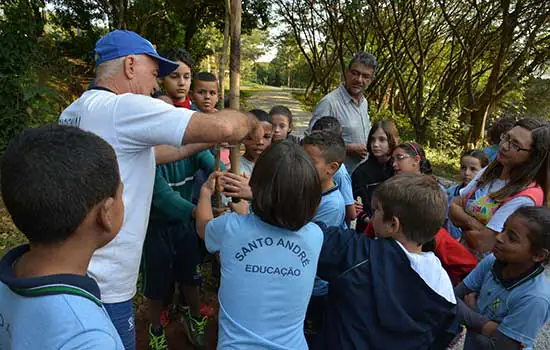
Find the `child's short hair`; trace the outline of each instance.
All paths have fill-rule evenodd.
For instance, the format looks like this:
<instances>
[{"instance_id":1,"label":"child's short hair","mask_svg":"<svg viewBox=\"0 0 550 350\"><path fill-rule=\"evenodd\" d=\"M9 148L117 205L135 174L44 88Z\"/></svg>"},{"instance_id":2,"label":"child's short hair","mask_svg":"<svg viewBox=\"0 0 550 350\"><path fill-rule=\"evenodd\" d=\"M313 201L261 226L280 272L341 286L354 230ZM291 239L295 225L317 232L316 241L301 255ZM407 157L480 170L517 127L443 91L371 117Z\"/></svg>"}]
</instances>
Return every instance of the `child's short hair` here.
<instances>
[{"instance_id":1,"label":"child's short hair","mask_svg":"<svg viewBox=\"0 0 550 350\"><path fill-rule=\"evenodd\" d=\"M342 135L342 128L340 122L335 117L329 116L324 116L317 120L312 127L312 132L317 131L328 131L334 133L338 135Z\"/></svg>"},{"instance_id":2,"label":"child's short hair","mask_svg":"<svg viewBox=\"0 0 550 350\"><path fill-rule=\"evenodd\" d=\"M441 189L437 181L434 177L427 175L411 173L398 174L380 184L375 190L374 197L381 207L384 213L384 221L390 221L393 217L397 217L402 227L403 234L410 240L419 244L423 244L428 242L433 239L438 231L442 226L445 220L447 205L447 198Z\"/></svg>"},{"instance_id":3,"label":"child's short hair","mask_svg":"<svg viewBox=\"0 0 550 350\"><path fill-rule=\"evenodd\" d=\"M501 135L507 132L515 126L515 122L514 118L510 117L502 117L494 122L494 123L489 130L488 134L489 138L491 144L495 145L499 143L501 138Z\"/></svg>"},{"instance_id":4,"label":"child's short hair","mask_svg":"<svg viewBox=\"0 0 550 350\"><path fill-rule=\"evenodd\" d=\"M390 154L394 149L399 141L399 135L397 127L394 121L390 120L379 121L374 123L371 128L367 140L367 150L369 154L372 154L371 139L376 131L379 129L382 129L386 135L388 141Z\"/></svg>"},{"instance_id":5,"label":"child's short hair","mask_svg":"<svg viewBox=\"0 0 550 350\"><path fill-rule=\"evenodd\" d=\"M302 146L309 145L315 146L319 148L323 154L324 159L326 163L337 162L341 164L344 162L346 154L345 144L341 136L335 133L327 131L316 131L313 132L302 140Z\"/></svg>"},{"instance_id":6,"label":"child's short hair","mask_svg":"<svg viewBox=\"0 0 550 350\"><path fill-rule=\"evenodd\" d=\"M92 208L106 198L115 196L121 181L115 152L109 144L98 136L75 127L60 125L49 125L37 128L25 130L10 141L3 156L1 166L1 189L4 203L16 226L28 239L31 243L52 244L64 241L77 229Z\"/></svg>"},{"instance_id":7,"label":"child's short hair","mask_svg":"<svg viewBox=\"0 0 550 350\"><path fill-rule=\"evenodd\" d=\"M272 107L269 113L271 115L269 116L279 115L283 115L287 117L288 119L289 125L292 126L293 124L293 117L292 113L289 108L286 107L281 105L277 105L273 107Z\"/></svg>"},{"instance_id":8,"label":"child's short hair","mask_svg":"<svg viewBox=\"0 0 550 350\"><path fill-rule=\"evenodd\" d=\"M192 72L194 65L194 61L191 56L189 52L184 49L180 48L174 48L164 51L162 55L162 56L170 60L175 61L180 61L187 65L191 70Z\"/></svg>"},{"instance_id":9,"label":"child's short hair","mask_svg":"<svg viewBox=\"0 0 550 350\"><path fill-rule=\"evenodd\" d=\"M192 80L192 84L191 89L193 90L195 86L196 82L200 81L207 82L216 82L218 81L215 75L209 72L200 72L196 74L195 74Z\"/></svg>"},{"instance_id":10,"label":"child's short hair","mask_svg":"<svg viewBox=\"0 0 550 350\"><path fill-rule=\"evenodd\" d=\"M541 206L537 206L535 207L521 207L514 212L511 216L521 216L526 219L529 230L529 235L528 237L531 243L531 250L533 254L537 254L544 250L550 253L550 208ZM545 261L543 261L544 264L548 263L549 257L548 254Z\"/></svg>"},{"instance_id":11,"label":"child's short hair","mask_svg":"<svg viewBox=\"0 0 550 350\"><path fill-rule=\"evenodd\" d=\"M307 224L313 218L321 200L321 185L317 171L309 157L300 146L287 141L271 145L261 154L255 166L250 180L250 184L253 195L252 204L252 211L264 221L275 226L295 231Z\"/></svg>"},{"instance_id":12,"label":"child's short hair","mask_svg":"<svg viewBox=\"0 0 550 350\"><path fill-rule=\"evenodd\" d=\"M253 109L248 112L254 115L258 121L272 123L272 116L265 111L260 109Z\"/></svg>"},{"instance_id":13,"label":"child's short hair","mask_svg":"<svg viewBox=\"0 0 550 350\"><path fill-rule=\"evenodd\" d=\"M489 161L489 160L486 154L481 150L473 149L474 150L469 150L465 152L464 153L461 157L461 161L463 157L472 157L478 159L480 163L482 168L486 167L488 165Z\"/></svg>"},{"instance_id":14,"label":"child's short hair","mask_svg":"<svg viewBox=\"0 0 550 350\"><path fill-rule=\"evenodd\" d=\"M431 175L433 171L432 170L431 164L427 158L424 150L422 146L415 142L406 142L398 145L394 148L400 148L404 150L408 154L412 157L420 156L420 173L425 174Z\"/></svg>"}]
</instances>

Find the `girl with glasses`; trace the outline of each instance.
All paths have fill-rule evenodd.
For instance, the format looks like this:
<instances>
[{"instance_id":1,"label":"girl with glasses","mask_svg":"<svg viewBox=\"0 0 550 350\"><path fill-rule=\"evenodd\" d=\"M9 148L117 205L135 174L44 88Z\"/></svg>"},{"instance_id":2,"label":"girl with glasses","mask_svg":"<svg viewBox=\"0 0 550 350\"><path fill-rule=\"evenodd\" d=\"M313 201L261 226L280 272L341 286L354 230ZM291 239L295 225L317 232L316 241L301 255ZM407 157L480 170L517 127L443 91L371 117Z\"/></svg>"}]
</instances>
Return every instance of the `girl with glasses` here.
<instances>
[{"instance_id":1,"label":"girl with glasses","mask_svg":"<svg viewBox=\"0 0 550 350\"><path fill-rule=\"evenodd\" d=\"M449 216L454 225L463 230L462 242L480 259L492 251L497 233L503 232L503 227L507 218L520 207L531 206L539 206L546 202L546 196L548 192L549 178L550 124L546 120L534 118L524 118L515 123L514 127L502 135L496 157L486 168L482 169L466 187L460 190L460 195L456 197L451 204Z\"/></svg>"}]
</instances>

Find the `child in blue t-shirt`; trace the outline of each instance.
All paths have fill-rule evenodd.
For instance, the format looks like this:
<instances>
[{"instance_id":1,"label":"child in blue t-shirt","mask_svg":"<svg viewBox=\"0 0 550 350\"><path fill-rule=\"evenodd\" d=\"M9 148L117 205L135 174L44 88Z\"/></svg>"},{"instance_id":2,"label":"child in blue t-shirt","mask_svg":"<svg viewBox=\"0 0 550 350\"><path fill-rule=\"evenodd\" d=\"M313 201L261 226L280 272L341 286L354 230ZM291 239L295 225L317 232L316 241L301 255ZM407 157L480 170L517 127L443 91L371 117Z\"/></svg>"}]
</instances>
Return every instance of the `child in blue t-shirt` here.
<instances>
[{"instance_id":1,"label":"child in blue t-shirt","mask_svg":"<svg viewBox=\"0 0 550 350\"><path fill-rule=\"evenodd\" d=\"M258 158L249 183L252 191L252 213L248 214L248 202L230 203L234 212L214 219L212 213L211 198L214 192L215 178L221 174L212 175L203 186L196 211L196 225L199 236L205 240L206 248L212 253L219 253L221 264L221 282L219 292L219 328L218 349L308 349L302 326L311 294L319 255L323 239L321 229L311 221L321 200L321 184L313 163L301 147L289 142L282 142L271 146Z\"/></svg>"},{"instance_id":2,"label":"child in blue t-shirt","mask_svg":"<svg viewBox=\"0 0 550 350\"><path fill-rule=\"evenodd\" d=\"M544 266L550 255L550 209L543 207L522 207L515 211L506 221L503 232L498 234L492 255L487 256L454 290L459 302L459 318L468 328L464 349L490 349L507 350L532 349L537 333L550 319L550 284L545 275Z\"/></svg>"},{"instance_id":3,"label":"child in blue t-shirt","mask_svg":"<svg viewBox=\"0 0 550 350\"><path fill-rule=\"evenodd\" d=\"M122 342L102 302L98 285L87 273L88 266L95 251L113 240L121 228L124 216L123 191L115 153L111 146L98 136L74 127L58 125L49 125L34 129L28 129L11 140L3 156L1 167L1 187L4 203L17 228L27 237L29 243L10 250L0 262L0 349L26 350L31 349L124 349Z\"/></svg>"},{"instance_id":4,"label":"child in blue t-shirt","mask_svg":"<svg viewBox=\"0 0 550 350\"><path fill-rule=\"evenodd\" d=\"M488 165L488 159L486 154L480 150L469 150L463 154L460 160L460 183L455 184L446 189L449 205L455 197L459 195L459 191L467 185L476 175L479 171ZM446 222L446 228L453 238L458 239L462 236L462 230L454 225L451 220L447 219Z\"/></svg>"},{"instance_id":5,"label":"child in blue t-shirt","mask_svg":"<svg viewBox=\"0 0 550 350\"><path fill-rule=\"evenodd\" d=\"M352 180L344 164L342 164L334 175L334 181L338 186L341 193L344 199L346 210L346 223L349 225L356 217L356 210L354 196L353 197ZM325 116L316 121L312 128L312 132L317 131L330 131L342 137L342 130L340 122L335 117L329 116Z\"/></svg>"},{"instance_id":6,"label":"child in blue t-shirt","mask_svg":"<svg viewBox=\"0 0 550 350\"><path fill-rule=\"evenodd\" d=\"M334 177L338 170L342 166L345 156L345 145L341 136L335 133L327 131L314 131L303 139L303 146L305 151L311 158L318 172L321 183L322 193L321 202L312 221L322 223L327 226L335 226L346 230L347 226L345 221L346 215L346 208L344 200L338 186L334 181ZM317 330L321 328L325 306L326 296L328 293L329 283L316 277L306 319L306 333L311 344L314 340Z\"/></svg>"}]
</instances>

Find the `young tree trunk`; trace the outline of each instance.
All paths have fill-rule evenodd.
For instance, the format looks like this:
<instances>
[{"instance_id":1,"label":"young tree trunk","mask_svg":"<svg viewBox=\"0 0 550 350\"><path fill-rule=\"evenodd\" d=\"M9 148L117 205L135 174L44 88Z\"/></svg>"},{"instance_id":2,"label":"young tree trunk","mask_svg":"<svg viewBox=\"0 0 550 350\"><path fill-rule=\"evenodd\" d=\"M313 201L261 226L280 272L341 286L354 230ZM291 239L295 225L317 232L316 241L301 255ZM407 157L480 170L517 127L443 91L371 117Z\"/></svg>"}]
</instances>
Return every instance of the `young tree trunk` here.
<instances>
[{"instance_id":1,"label":"young tree trunk","mask_svg":"<svg viewBox=\"0 0 550 350\"><path fill-rule=\"evenodd\" d=\"M120 29L122 29L124 25L124 16L125 6L125 2L124 0L120 0L119 2L118 27Z\"/></svg>"},{"instance_id":2,"label":"young tree trunk","mask_svg":"<svg viewBox=\"0 0 550 350\"><path fill-rule=\"evenodd\" d=\"M220 109L224 109L225 100L224 85L225 71L225 67L227 62L228 50L230 36L231 14L230 16L231 5L230 0L225 0L225 17L224 36L222 48L222 54L220 58L219 69L219 94L221 103L220 104Z\"/></svg>"},{"instance_id":3,"label":"young tree trunk","mask_svg":"<svg viewBox=\"0 0 550 350\"><path fill-rule=\"evenodd\" d=\"M240 0L233 0L231 3L231 41L230 64L230 108L237 110L240 109L240 45L241 25L242 3ZM230 151L231 171L236 174L240 174L240 151L239 147L232 147Z\"/></svg>"}]
</instances>

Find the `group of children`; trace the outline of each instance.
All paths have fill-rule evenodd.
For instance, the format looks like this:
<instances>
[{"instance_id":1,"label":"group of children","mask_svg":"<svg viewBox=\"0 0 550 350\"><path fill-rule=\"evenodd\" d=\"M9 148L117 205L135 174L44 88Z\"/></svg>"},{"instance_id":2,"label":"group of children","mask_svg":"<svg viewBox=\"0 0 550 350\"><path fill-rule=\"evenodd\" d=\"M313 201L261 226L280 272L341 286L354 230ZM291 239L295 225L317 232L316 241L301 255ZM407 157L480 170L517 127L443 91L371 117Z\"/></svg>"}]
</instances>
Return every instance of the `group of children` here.
<instances>
[{"instance_id":1,"label":"group of children","mask_svg":"<svg viewBox=\"0 0 550 350\"><path fill-rule=\"evenodd\" d=\"M143 294L147 297L149 349L168 349L161 315L172 299L176 285L187 336L196 347L204 347L208 317L201 313L201 266L208 253L213 264L220 263L218 349L445 349L459 336L462 325L467 329L465 349L530 349L540 328L550 319L550 285L543 271L550 255L550 209L545 207L549 174L550 127L547 121L521 120L490 138L500 140L492 162L482 150L467 151L460 160L460 183L446 189L433 174L422 146L414 142L400 143L397 129L392 121L374 122L368 137L368 158L350 175L344 165L346 150L339 121L330 115L319 119L303 139L292 135L292 112L282 105L267 111L256 109L250 111L264 128L262 138L244 140L245 151L240 160L240 174L227 173L228 155L222 155L218 165L211 144L185 159L157 166L151 210L142 261ZM13 249L0 261L0 317L15 321L0 323L0 349L74 348L122 349L122 345L100 302L97 285L85 273L93 252L115 238L123 219L122 187L114 151L101 137L69 126L47 126L26 131L11 141L2 159L1 187L4 202L17 227L27 236L30 244ZM165 55L179 64L179 68L163 80L165 102L207 113L216 111L218 82L211 73L193 73L193 62L184 50L174 50ZM212 199L218 190L234 201L222 200L231 210L230 214ZM45 302L54 304L59 314L35 314ZM41 334L43 323L54 323L64 333ZM70 324L63 323L63 314L75 314ZM490 251L476 249L491 240ZM486 225L493 236L482 236ZM21 342L13 347L12 338Z\"/></svg>"}]
</instances>

